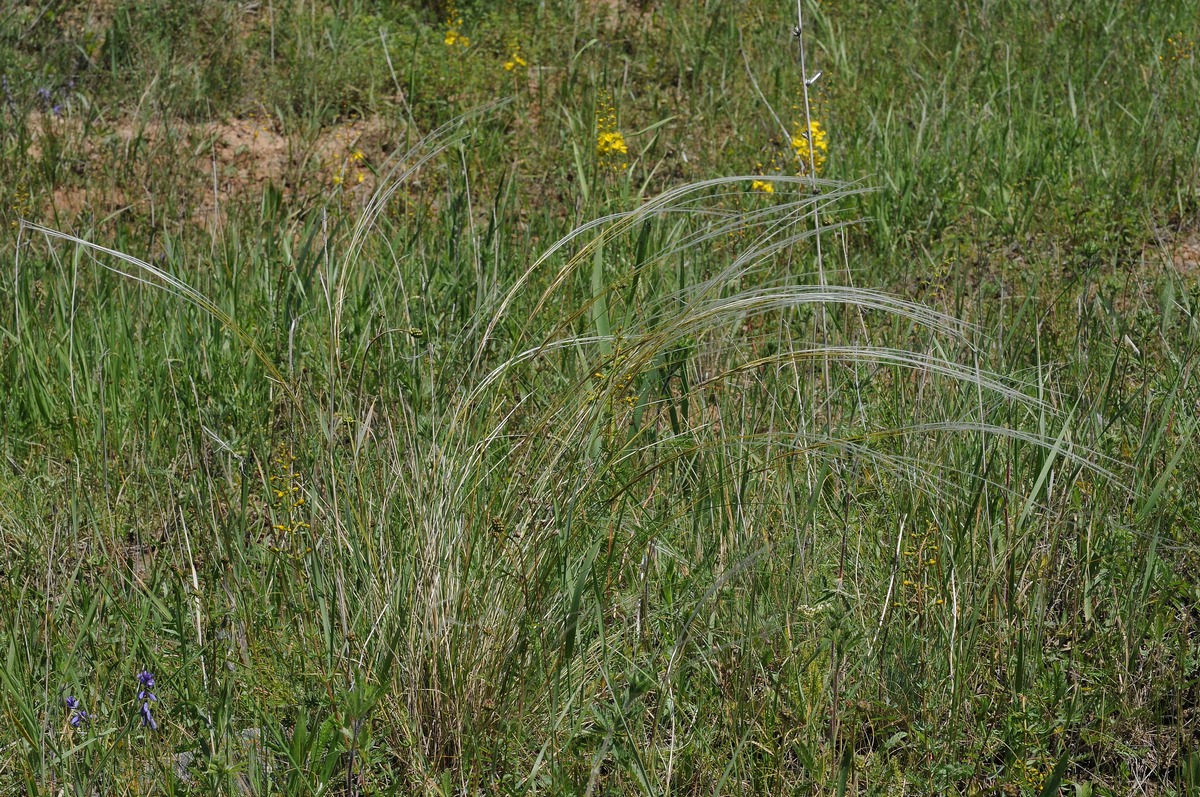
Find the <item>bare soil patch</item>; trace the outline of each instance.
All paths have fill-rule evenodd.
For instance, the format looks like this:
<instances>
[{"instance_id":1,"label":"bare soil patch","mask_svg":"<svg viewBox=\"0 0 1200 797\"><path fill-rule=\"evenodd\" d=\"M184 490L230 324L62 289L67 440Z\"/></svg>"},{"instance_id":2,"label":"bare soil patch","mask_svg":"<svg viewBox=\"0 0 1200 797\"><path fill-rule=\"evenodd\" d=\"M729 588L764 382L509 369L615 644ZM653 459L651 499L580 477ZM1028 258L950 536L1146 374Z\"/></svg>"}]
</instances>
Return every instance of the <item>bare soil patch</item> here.
<instances>
[{"instance_id":1,"label":"bare soil patch","mask_svg":"<svg viewBox=\"0 0 1200 797\"><path fill-rule=\"evenodd\" d=\"M248 116L198 124L174 120L122 118L100 130L84 131L79 121L34 115L28 122L32 134L26 157L36 162L53 156L66 163L65 178L45 199L47 216L63 224L88 211L105 215L136 204L161 202L165 197L155 195L169 189L177 203L195 206L195 219L213 218L213 209L241 201L257 201L267 186L274 186L287 197L331 191L342 192L350 202L362 201L376 188L376 170L393 150L403 145L403 129L381 118L351 119L311 134L283 133L270 117ZM125 165L125 171L112 169L114 161Z\"/></svg>"},{"instance_id":2,"label":"bare soil patch","mask_svg":"<svg viewBox=\"0 0 1200 797\"><path fill-rule=\"evenodd\" d=\"M1171 264L1181 276L1195 279L1200 273L1200 232L1194 231L1174 242L1173 246L1169 249Z\"/></svg>"}]
</instances>

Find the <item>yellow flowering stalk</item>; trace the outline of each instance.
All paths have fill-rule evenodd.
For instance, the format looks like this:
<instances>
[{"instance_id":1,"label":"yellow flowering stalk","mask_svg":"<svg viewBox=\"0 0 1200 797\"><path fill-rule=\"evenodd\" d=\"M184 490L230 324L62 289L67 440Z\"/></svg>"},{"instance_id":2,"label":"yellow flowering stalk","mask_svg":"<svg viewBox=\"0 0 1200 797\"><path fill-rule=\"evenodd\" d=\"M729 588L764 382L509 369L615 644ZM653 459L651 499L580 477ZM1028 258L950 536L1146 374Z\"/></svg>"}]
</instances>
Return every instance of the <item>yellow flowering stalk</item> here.
<instances>
[{"instance_id":1,"label":"yellow flowering stalk","mask_svg":"<svg viewBox=\"0 0 1200 797\"><path fill-rule=\"evenodd\" d=\"M306 540L305 531L311 528L310 524L303 520L305 502L301 477L295 470L294 465L297 458L281 443L278 452L271 462L277 469L270 477L270 492L269 501L274 522L271 526L276 533L276 542L270 546L273 551L296 555L309 552L312 548L304 547Z\"/></svg>"},{"instance_id":2,"label":"yellow flowering stalk","mask_svg":"<svg viewBox=\"0 0 1200 797\"><path fill-rule=\"evenodd\" d=\"M340 187L349 184L352 176L355 183L362 184L365 180L367 165L365 153L359 148L355 148L350 151L337 174L333 176L332 182L335 187Z\"/></svg>"},{"instance_id":3,"label":"yellow flowering stalk","mask_svg":"<svg viewBox=\"0 0 1200 797\"><path fill-rule=\"evenodd\" d=\"M800 123L794 125L794 134L791 141L795 159L800 163L800 174L817 174L827 159L828 146L827 133L821 126L819 121L813 119L807 127Z\"/></svg>"},{"instance_id":4,"label":"yellow flowering stalk","mask_svg":"<svg viewBox=\"0 0 1200 797\"><path fill-rule=\"evenodd\" d=\"M628 165L626 161L618 159L628 154L628 148L623 135L617 127L617 118L615 108L607 91L602 91L597 102L597 137L596 152L602 162L615 171L624 170Z\"/></svg>"},{"instance_id":5,"label":"yellow flowering stalk","mask_svg":"<svg viewBox=\"0 0 1200 797\"><path fill-rule=\"evenodd\" d=\"M770 193L774 193L774 185L770 182L756 179L752 181L751 189L757 192Z\"/></svg>"},{"instance_id":6,"label":"yellow flowering stalk","mask_svg":"<svg viewBox=\"0 0 1200 797\"><path fill-rule=\"evenodd\" d=\"M461 32L463 22L461 15L458 11L454 0L450 0L447 4L446 9L447 20L446 18L447 30L444 39L445 46L460 46L464 48L468 47L470 43L469 38Z\"/></svg>"},{"instance_id":7,"label":"yellow flowering stalk","mask_svg":"<svg viewBox=\"0 0 1200 797\"><path fill-rule=\"evenodd\" d=\"M30 194L27 188L23 186L19 186L11 206L12 214L11 226L14 230L19 228L19 219L29 216L31 212L32 206L30 199Z\"/></svg>"}]
</instances>

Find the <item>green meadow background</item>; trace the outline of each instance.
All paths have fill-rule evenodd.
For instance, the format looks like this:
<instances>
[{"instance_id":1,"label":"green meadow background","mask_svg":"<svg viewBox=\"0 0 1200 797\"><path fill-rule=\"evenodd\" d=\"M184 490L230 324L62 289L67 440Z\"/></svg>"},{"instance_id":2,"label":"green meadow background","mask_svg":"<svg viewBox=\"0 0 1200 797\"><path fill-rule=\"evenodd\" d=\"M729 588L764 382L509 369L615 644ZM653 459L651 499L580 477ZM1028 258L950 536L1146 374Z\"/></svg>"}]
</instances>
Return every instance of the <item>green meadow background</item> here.
<instances>
[{"instance_id":1,"label":"green meadow background","mask_svg":"<svg viewBox=\"0 0 1200 797\"><path fill-rule=\"evenodd\" d=\"M39 0L0 7L0 794L463 795L749 794L1200 795L1200 461L1197 456L1200 235L1200 5L1194 0L803 0L803 73L792 0L531 0L387 2L360 0ZM792 142L812 118L827 137L818 175L807 174ZM142 721L137 674L154 673L153 729ZM597 151L601 133L619 133L626 152Z\"/></svg>"}]
</instances>

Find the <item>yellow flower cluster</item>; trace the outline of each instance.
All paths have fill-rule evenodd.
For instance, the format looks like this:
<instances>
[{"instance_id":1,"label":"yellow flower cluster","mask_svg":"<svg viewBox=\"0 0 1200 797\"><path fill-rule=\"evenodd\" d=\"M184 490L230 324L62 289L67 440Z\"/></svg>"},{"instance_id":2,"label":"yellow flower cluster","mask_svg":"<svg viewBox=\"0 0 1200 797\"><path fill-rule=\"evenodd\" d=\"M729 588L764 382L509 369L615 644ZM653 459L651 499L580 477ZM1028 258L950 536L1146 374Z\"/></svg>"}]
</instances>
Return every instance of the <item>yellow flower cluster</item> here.
<instances>
[{"instance_id":1,"label":"yellow flower cluster","mask_svg":"<svg viewBox=\"0 0 1200 797\"><path fill-rule=\"evenodd\" d=\"M366 158L362 150L355 148L347 157L340 172L333 177L332 181L335 186L342 186L349 182L360 184L364 182L367 173Z\"/></svg>"},{"instance_id":2,"label":"yellow flower cluster","mask_svg":"<svg viewBox=\"0 0 1200 797\"><path fill-rule=\"evenodd\" d=\"M466 49L470 44L470 39L460 31L463 24L462 17L458 10L454 0L449 0L446 6L446 20L447 30L444 39L445 46L460 46Z\"/></svg>"},{"instance_id":3,"label":"yellow flower cluster","mask_svg":"<svg viewBox=\"0 0 1200 797\"><path fill-rule=\"evenodd\" d=\"M798 161L801 174L817 174L827 159L828 147L827 133L821 126L820 121L812 120L808 126L798 122L794 124L794 132L791 141L794 157Z\"/></svg>"},{"instance_id":4,"label":"yellow flower cluster","mask_svg":"<svg viewBox=\"0 0 1200 797\"><path fill-rule=\"evenodd\" d=\"M1181 32L1175 35L1167 37L1166 42L1167 46L1165 55L1159 55L1158 60L1161 62L1174 64L1192 57L1195 45L1194 40L1185 38Z\"/></svg>"},{"instance_id":5,"label":"yellow flower cluster","mask_svg":"<svg viewBox=\"0 0 1200 797\"><path fill-rule=\"evenodd\" d=\"M597 102L597 141L596 148L597 154L603 163L614 171L621 171L628 167L623 157L628 154L628 148L623 135L617 127L617 115L609 93L606 89L600 93Z\"/></svg>"},{"instance_id":6,"label":"yellow flower cluster","mask_svg":"<svg viewBox=\"0 0 1200 797\"><path fill-rule=\"evenodd\" d=\"M270 117L265 115L260 122L255 112L252 111L247 114L247 119L254 127L252 136L252 140L257 141L258 137L262 134L270 132Z\"/></svg>"},{"instance_id":7,"label":"yellow flower cluster","mask_svg":"<svg viewBox=\"0 0 1200 797\"><path fill-rule=\"evenodd\" d=\"M626 354L616 353L606 364L602 364L592 375L595 387L587 395L587 401L593 402L605 397L611 401L614 397L631 409L637 405L638 395L634 385L635 378L637 374L633 372L626 372L613 378L613 374L621 369L627 359ZM608 390L603 387L605 382L609 383ZM603 370L606 366L611 367L611 371Z\"/></svg>"},{"instance_id":8,"label":"yellow flower cluster","mask_svg":"<svg viewBox=\"0 0 1200 797\"><path fill-rule=\"evenodd\" d=\"M609 156L619 154L627 154L628 149L622 133L618 131L612 131L599 133L597 144L597 152L602 156Z\"/></svg>"},{"instance_id":9,"label":"yellow flower cluster","mask_svg":"<svg viewBox=\"0 0 1200 797\"><path fill-rule=\"evenodd\" d=\"M780 166L778 156L772 153L769 165L765 165L760 161L755 164L755 168L753 174L763 177L768 177L781 173L782 170ZM768 179L753 179L751 185L751 190L755 192L770 194L775 193L775 187L773 182Z\"/></svg>"},{"instance_id":10,"label":"yellow flower cluster","mask_svg":"<svg viewBox=\"0 0 1200 797\"><path fill-rule=\"evenodd\" d=\"M526 60L522 57L520 43L514 40L511 44L510 48L512 52L511 56L503 65L505 70L510 71L514 70L517 66L524 67L528 65Z\"/></svg>"}]
</instances>

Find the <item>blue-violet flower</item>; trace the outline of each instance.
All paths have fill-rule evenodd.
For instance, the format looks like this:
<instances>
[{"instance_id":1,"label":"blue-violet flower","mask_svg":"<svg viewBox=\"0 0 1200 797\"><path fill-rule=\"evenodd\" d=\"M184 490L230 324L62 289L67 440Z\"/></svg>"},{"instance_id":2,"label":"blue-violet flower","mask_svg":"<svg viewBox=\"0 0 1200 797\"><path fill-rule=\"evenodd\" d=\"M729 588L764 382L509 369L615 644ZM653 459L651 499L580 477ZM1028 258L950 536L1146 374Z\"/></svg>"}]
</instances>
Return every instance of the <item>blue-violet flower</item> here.
<instances>
[{"instance_id":1,"label":"blue-violet flower","mask_svg":"<svg viewBox=\"0 0 1200 797\"><path fill-rule=\"evenodd\" d=\"M138 681L142 688L138 692L138 700L142 701L140 712L143 727L149 726L152 730L157 730L157 724L150 712L150 702L157 701L157 696L148 690L154 687L155 682L154 675L148 671L144 670L138 674Z\"/></svg>"},{"instance_id":2,"label":"blue-violet flower","mask_svg":"<svg viewBox=\"0 0 1200 797\"><path fill-rule=\"evenodd\" d=\"M90 722L90 716L87 711L80 709L78 699L73 696L66 696L65 701L66 707L70 713L69 720L69 724L73 727L77 728Z\"/></svg>"}]
</instances>

